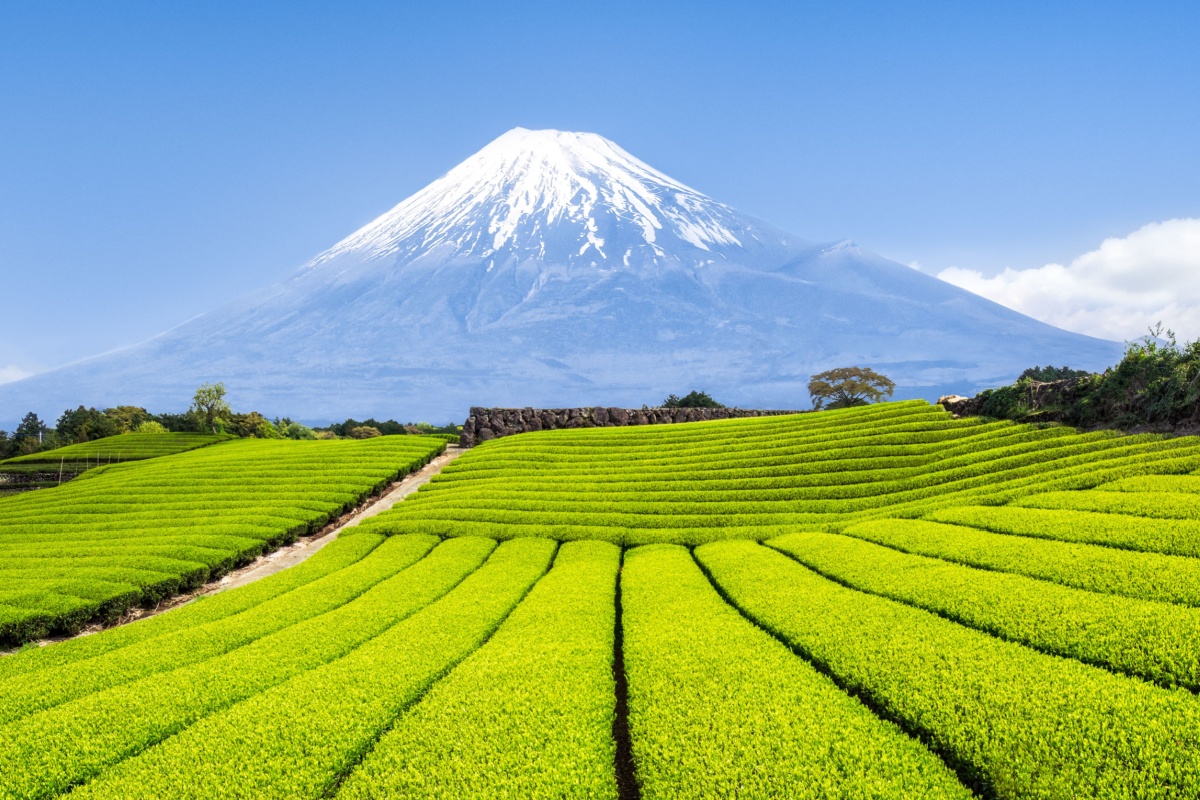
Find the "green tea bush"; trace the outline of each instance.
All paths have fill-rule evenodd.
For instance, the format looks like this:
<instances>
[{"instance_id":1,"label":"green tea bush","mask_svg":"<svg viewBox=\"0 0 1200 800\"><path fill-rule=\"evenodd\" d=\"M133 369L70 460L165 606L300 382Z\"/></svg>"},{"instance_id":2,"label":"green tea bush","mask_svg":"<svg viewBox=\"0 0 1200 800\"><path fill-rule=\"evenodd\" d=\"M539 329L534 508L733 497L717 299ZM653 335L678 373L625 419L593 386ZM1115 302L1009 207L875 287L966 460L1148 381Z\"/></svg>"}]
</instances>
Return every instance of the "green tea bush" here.
<instances>
[{"instance_id":1,"label":"green tea bush","mask_svg":"<svg viewBox=\"0 0 1200 800\"><path fill-rule=\"evenodd\" d=\"M0 762L7 766L0 774L0 797L40 797L60 793L149 748L185 730L195 730L197 722L352 653L449 592L480 566L495 545L491 541L465 538L436 547L430 555L371 588L356 599L336 609L261 638L217 657L171 671L161 671L36 713L0 727ZM375 552L363 562L390 555ZM408 556L403 545L390 552ZM151 795L161 796L159 789L146 790ZM187 791L165 793L185 797ZM194 752L183 761L194 761Z\"/></svg>"},{"instance_id":2,"label":"green tea bush","mask_svg":"<svg viewBox=\"0 0 1200 800\"><path fill-rule=\"evenodd\" d=\"M484 646L469 657L396 723L340 788L338 798L418 796L431 798L556 797L617 798L612 731L614 684L613 669L614 593L621 552L613 545L592 541L563 544L551 569Z\"/></svg>"},{"instance_id":3,"label":"green tea bush","mask_svg":"<svg viewBox=\"0 0 1200 800\"><path fill-rule=\"evenodd\" d=\"M844 534L912 553L929 556L981 568L1015 573L1085 590L1140 599L1200 607L1200 560L1176 556L994 533L978 529L922 520L878 520L852 525L844 530Z\"/></svg>"},{"instance_id":4,"label":"green tea bush","mask_svg":"<svg viewBox=\"0 0 1200 800\"><path fill-rule=\"evenodd\" d=\"M236 796L308 798L327 797L396 718L440 678L485 642L548 568L556 547L551 541L531 538L502 544L484 565L443 597L339 659L295 677L225 711L205 719L154 748L124 762L76 792L82 798L125 797L138 793L164 797L205 797Z\"/></svg>"},{"instance_id":5,"label":"green tea bush","mask_svg":"<svg viewBox=\"0 0 1200 800\"><path fill-rule=\"evenodd\" d=\"M369 442L235 440L165 456L103 466L57 488L0 498L0 642L16 643L54 633L72 633L88 622L111 620L134 604L152 605L179 592L190 590L299 536L313 533L396 479L425 464L446 447L440 440L413 436ZM165 437L174 446L181 434L112 436L144 443L153 451ZM80 448L112 442L106 439L74 446ZM68 593L62 579L75 581Z\"/></svg>"},{"instance_id":6,"label":"green tea bush","mask_svg":"<svg viewBox=\"0 0 1200 800\"><path fill-rule=\"evenodd\" d=\"M165 615L154 616L137 621L136 625L124 626L105 631L104 635L76 638L58 643L53 647L23 649L11 656L0 659L0 681L39 670L48 669L87 660L129 645L233 616L357 562L377 547L385 539L379 536L357 535L338 538L299 565L235 589L200 598Z\"/></svg>"},{"instance_id":7,"label":"green tea bush","mask_svg":"<svg viewBox=\"0 0 1200 800\"><path fill-rule=\"evenodd\" d=\"M794 533L766 543L817 572L844 585L923 608L963 624L1053 654L1066 656L1169 686L1183 685L1194 691L1200 689L1200 609L1079 590L1018 575L963 566L935 558L911 555L850 537L821 533Z\"/></svg>"},{"instance_id":8,"label":"green tea bush","mask_svg":"<svg viewBox=\"0 0 1200 800\"><path fill-rule=\"evenodd\" d=\"M1200 794L1200 706L1190 691L1171 691L1071 660L1050 656L963 626L920 609L839 586L778 553L754 543L721 541L698 548L695 554L730 601L887 717L895 720L941 753L979 795L998 798L1183 798Z\"/></svg>"},{"instance_id":9,"label":"green tea bush","mask_svg":"<svg viewBox=\"0 0 1200 800\"><path fill-rule=\"evenodd\" d=\"M749 623L719 598L684 547L658 544L628 551L622 579L624 654L629 686L629 721L637 779L643 798L710 797L864 798L871 797L967 798L971 796L938 759L894 726L879 719L785 647Z\"/></svg>"}]
</instances>

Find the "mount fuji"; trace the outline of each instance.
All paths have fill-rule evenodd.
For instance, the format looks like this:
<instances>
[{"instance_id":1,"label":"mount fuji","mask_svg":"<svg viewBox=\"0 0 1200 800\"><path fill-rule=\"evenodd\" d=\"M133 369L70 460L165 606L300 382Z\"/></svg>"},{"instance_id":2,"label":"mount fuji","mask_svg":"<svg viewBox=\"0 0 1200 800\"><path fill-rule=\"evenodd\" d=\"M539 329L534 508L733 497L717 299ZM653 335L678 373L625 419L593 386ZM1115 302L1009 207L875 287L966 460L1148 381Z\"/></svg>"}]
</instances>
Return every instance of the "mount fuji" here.
<instances>
[{"instance_id":1,"label":"mount fuji","mask_svg":"<svg viewBox=\"0 0 1200 800\"><path fill-rule=\"evenodd\" d=\"M139 404L158 411L183 408L202 381L225 381L234 406L313 421L372 416L439 421L464 418L468 406L651 406L667 394L703 389L727 404L767 408L806 407L809 375L833 366L868 365L898 382L897 397L933 397L1009 382L1025 367L1048 362L1098 370L1119 358L1121 345L1059 330L849 243L811 243L734 210L659 172L597 134L517 129L495 140L442 177L304 265L288 281L191 320L139 345L0 386L0 419L16 418L31 408L49 416L74 405Z\"/></svg>"}]
</instances>

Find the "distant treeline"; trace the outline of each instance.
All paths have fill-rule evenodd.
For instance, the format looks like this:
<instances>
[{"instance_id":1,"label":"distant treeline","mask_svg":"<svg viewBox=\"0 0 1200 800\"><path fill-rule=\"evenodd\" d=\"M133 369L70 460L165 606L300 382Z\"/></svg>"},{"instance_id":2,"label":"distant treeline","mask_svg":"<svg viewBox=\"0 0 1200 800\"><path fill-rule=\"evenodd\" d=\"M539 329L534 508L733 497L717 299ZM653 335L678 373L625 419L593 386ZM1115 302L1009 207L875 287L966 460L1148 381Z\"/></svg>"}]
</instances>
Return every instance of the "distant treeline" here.
<instances>
[{"instance_id":1,"label":"distant treeline","mask_svg":"<svg viewBox=\"0 0 1200 800\"><path fill-rule=\"evenodd\" d=\"M419 435L446 434L457 435L462 427L452 424L437 427L427 422L409 423L400 423L391 419L381 422L372 418L362 421L349 418L342 423L313 429L319 433L328 433L345 438L368 438L381 435Z\"/></svg>"},{"instance_id":2,"label":"distant treeline","mask_svg":"<svg viewBox=\"0 0 1200 800\"><path fill-rule=\"evenodd\" d=\"M119 406L102 410L81 406L63 412L52 427L33 412L28 413L12 433L0 430L0 460L124 434L177 432L208 433L210 429L195 411L156 414L136 406ZM230 413L218 422L217 431L241 437L310 439L317 438L316 431L285 418L272 421L259 413L252 411L247 413Z\"/></svg>"},{"instance_id":3,"label":"distant treeline","mask_svg":"<svg viewBox=\"0 0 1200 800\"><path fill-rule=\"evenodd\" d=\"M52 427L33 412L28 413L13 432L0 430L0 460L50 450L69 445L125 434L176 432L197 433L224 433L246 438L282 439L369 438L382 435L429 434L457 434L459 430L455 425L435 426L425 422L402 424L392 420L381 422L371 419L360 422L353 419L324 428L311 428L285 417L271 420L256 411L242 413L224 411L211 422L206 419L202 410L195 408L183 413L152 413L138 406L119 406L102 410L81 406L63 412Z\"/></svg>"}]
</instances>

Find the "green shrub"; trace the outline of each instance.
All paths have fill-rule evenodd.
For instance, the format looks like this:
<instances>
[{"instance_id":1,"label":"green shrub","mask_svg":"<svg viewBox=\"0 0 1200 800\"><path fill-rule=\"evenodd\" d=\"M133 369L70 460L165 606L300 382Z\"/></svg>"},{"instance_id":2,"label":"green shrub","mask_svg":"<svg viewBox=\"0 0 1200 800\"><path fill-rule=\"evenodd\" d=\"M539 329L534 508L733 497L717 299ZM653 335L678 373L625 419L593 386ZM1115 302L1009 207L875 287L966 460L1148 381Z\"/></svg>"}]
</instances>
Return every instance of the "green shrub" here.
<instances>
[{"instance_id":1,"label":"green shrub","mask_svg":"<svg viewBox=\"0 0 1200 800\"><path fill-rule=\"evenodd\" d=\"M337 793L339 798L412 797L456 799L466 797L582 797L618 799L613 769L614 747L612 739L614 592L621 554L617 547L599 542L565 543L550 570L487 643L438 684L382 738Z\"/></svg>"},{"instance_id":2,"label":"green shrub","mask_svg":"<svg viewBox=\"0 0 1200 800\"><path fill-rule=\"evenodd\" d=\"M1129 343L1121 361L1100 375L1067 368L1037 367L1025 371L1014 384L984 391L978 397L978 413L983 416L1018 421L1050 420L1086 428L1152 429L1163 430L1200 425L1200 340L1179 344L1173 333L1156 327L1148 337Z\"/></svg>"},{"instance_id":3,"label":"green shrub","mask_svg":"<svg viewBox=\"0 0 1200 800\"><path fill-rule=\"evenodd\" d=\"M1024 370L1019 377L1018 381L1026 379L1042 382L1052 382L1084 377L1094 373L1084 370L1076 370L1065 366L1061 367L1055 367L1048 365L1044 367L1037 366Z\"/></svg>"},{"instance_id":4,"label":"green shrub","mask_svg":"<svg viewBox=\"0 0 1200 800\"><path fill-rule=\"evenodd\" d=\"M556 547L553 542L532 538L499 546L486 563L447 593L387 628L335 660L302 673L203 720L112 769L76 791L80 798L175 797L218 797L234 786L242 797L328 798L349 770L393 724L394 720L443 676L484 643L550 566Z\"/></svg>"},{"instance_id":5,"label":"green shrub","mask_svg":"<svg viewBox=\"0 0 1200 800\"><path fill-rule=\"evenodd\" d=\"M1180 345L1172 332L1168 331L1165 343L1153 335L1129 344L1121 362L1105 372L1078 409L1079 422L1084 425L1110 424L1125 428L1147 425L1171 425L1200 422L1200 339Z\"/></svg>"},{"instance_id":6,"label":"green shrub","mask_svg":"<svg viewBox=\"0 0 1200 800\"><path fill-rule=\"evenodd\" d=\"M669 395L662 403L662 407L667 408L725 408L725 406L715 400L707 393L694 390L681 398L673 394Z\"/></svg>"},{"instance_id":7,"label":"green shrub","mask_svg":"<svg viewBox=\"0 0 1200 800\"><path fill-rule=\"evenodd\" d=\"M654 545L628 551L621 577L625 664L629 687L629 723L637 779L645 800L684 798L887 798L967 798L971 796L941 761L893 725L878 718L781 643L746 621L718 595L684 547Z\"/></svg>"},{"instance_id":8,"label":"green shrub","mask_svg":"<svg viewBox=\"0 0 1200 800\"><path fill-rule=\"evenodd\" d=\"M1200 711L1191 692L1171 691L1066 658L1047 655L969 628L929 612L840 585L759 544L722 541L697 548L696 556L728 598L745 614L826 671L843 687L900 723L940 754L981 796L1005 800L1021 798L1136 798L1169 800L1196 796L1200 786Z\"/></svg>"},{"instance_id":9,"label":"green shrub","mask_svg":"<svg viewBox=\"0 0 1200 800\"><path fill-rule=\"evenodd\" d=\"M313 533L400 477L423 466L446 447L439 440L422 437L391 437L374 441L297 442L248 439L223 442L217 437L187 433L112 437L65 448L116 462L122 454L98 449L116 443L129 445L128 457L142 456L145 460L101 466L51 491L37 491L4 498L0 507L0 587L45 595L45 602L28 602L13 608L13 619L0 625L0 641L19 643L27 638L21 617L39 618L59 607L51 585L65 577L114 585L108 598L101 594L89 599L91 610L84 621L105 616L108 599L124 595L126 588L114 584L132 584L141 590L140 603L148 605L201 584L301 536ZM194 449L161 458L145 458L146 448L179 447L182 440ZM51 613L54 631L75 625L76 610ZM113 569L133 569L151 573L136 579L111 574Z\"/></svg>"},{"instance_id":10,"label":"green shrub","mask_svg":"<svg viewBox=\"0 0 1200 800\"><path fill-rule=\"evenodd\" d=\"M930 557L909 554L852 537L816 532L792 534L766 542L813 570L846 586L923 608L960 623L1048 653L1070 657L1169 686L1183 685L1195 692L1200 686L1200 610L1170 603L1145 601L1061 586L1045 581L994 570L977 569Z\"/></svg>"},{"instance_id":11,"label":"green shrub","mask_svg":"<svg viewBox=\"0 0 1200 800\"><path fill-rule=\"evenodd\" d=\"M281 435L285 438L296 440L312 440L318 438L315 432L310 428L299 423L288 420L276 420L275 424Z\"/></svg>"}]
</instances>

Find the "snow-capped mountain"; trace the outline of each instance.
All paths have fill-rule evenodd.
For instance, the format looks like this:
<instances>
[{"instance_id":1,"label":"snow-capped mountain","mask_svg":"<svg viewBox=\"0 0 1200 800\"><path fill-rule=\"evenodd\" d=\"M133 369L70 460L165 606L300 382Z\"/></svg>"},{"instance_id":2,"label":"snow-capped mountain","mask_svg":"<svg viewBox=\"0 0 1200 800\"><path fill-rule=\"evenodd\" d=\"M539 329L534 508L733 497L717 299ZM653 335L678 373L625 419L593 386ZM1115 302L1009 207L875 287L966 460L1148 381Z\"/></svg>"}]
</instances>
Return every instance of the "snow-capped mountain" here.
<instances>
[{"instance_id":1,"label":"snow-capped mountain","mask_svg":"<svg viewBox=\"0 0 1200 800\"><path fill-rule=\"evenodd\" d=\"M644 164L611 142L595 134L517 129L506 133L447 174L310 262L311 269L347 254L370 260L392 257L407 260L435 253L487 259L490 266L511 258L531 258L562 264L605 262L614 258L626 266L667 257L668 253L691 253L745 247L758 236L742 215Z\"/></svg>"},{"instance_id":2,"label":"snow-capped mountain","mask_svg":"<svg viewBox=\"0 0 1200 800\"><path fill-rule=\"evenodd\" d=\"M805 384L812 373L835 365L868 364L896 379L905 397L967 392L1010 380L1024 367L1046 362L1098 369L1116 360L1121 346L1053 328L847 243L812 244L749 217L659 172L596 134L513 129L434 182L306 264L288 281L177 327L141 345L0 387L0 419L16 418L30 407L50 416L68 405L134 403L161 410L182 408L199 382L223 380L236 406L315 421L369 415L438 421L462 418L469 405L651 405L667 394L703 388L729 404L778 408L808 406Z\"/></svg>"}]
</instances>

